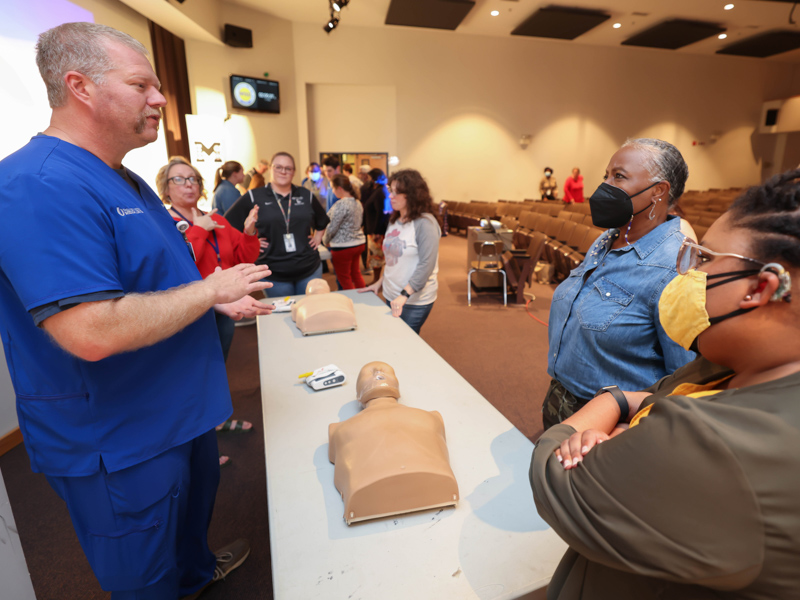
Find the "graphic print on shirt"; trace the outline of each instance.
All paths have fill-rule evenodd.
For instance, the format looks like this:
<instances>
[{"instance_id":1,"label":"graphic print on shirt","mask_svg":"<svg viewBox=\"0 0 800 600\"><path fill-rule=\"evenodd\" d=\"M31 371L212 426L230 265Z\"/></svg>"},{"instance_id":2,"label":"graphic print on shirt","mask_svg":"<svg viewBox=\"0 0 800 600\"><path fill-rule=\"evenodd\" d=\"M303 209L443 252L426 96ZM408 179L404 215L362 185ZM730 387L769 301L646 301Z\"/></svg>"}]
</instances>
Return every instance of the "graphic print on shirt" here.
<instances>
[{"instance_id":1,"label":"graphic print on shirt","mask_svg":"<svg viewBox=\"0 0 800 600\"><path fill-rule=\"evenodd\" d=\"M398 262L400 257L402 256L407 243L403 240L399 239L400 231L398 230L393 230L385 236L383 247L387 266L395 266Z\"/></svg>"}]
</instances>

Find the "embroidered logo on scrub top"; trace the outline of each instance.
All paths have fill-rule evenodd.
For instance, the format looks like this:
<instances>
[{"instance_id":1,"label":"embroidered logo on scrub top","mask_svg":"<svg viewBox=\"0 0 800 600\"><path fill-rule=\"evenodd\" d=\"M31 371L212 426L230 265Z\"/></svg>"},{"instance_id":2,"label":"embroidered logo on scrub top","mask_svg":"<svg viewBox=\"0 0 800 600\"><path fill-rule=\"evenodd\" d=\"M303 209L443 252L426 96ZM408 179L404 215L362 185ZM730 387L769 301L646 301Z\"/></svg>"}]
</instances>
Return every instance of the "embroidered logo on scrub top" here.
<instances>
[{"instance_id":1,"label":"embroidered logo on scrub top","mask_svg":"<svg viewBox=\"0 0 800 600\"><path fill-rule=\"evenodd\" d=\"M399 238L400 232L399 230L394 230L389 232L384 239L383 248L387 266L395 266L402 255L407 243Z\"/></svg>"},{"instance_id":2,"label":"embroidered logo on scrub top","mask_svg":"<svg viewBox=\"0 0 800 600\"><path fill-rule=\"evenodd\" d=\"M134 214L144 214L144 211L140 208L127 208L117 207L116 212L121 216L126 216Z\"/></svg>"}]
</instances>

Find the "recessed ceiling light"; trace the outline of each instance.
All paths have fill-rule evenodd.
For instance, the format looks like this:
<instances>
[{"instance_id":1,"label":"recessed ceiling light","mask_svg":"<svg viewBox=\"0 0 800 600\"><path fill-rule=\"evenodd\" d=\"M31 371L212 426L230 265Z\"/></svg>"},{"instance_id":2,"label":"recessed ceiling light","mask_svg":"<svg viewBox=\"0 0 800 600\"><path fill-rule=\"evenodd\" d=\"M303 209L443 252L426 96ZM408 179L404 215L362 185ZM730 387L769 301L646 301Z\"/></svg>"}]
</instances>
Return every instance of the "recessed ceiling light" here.
<instances>
[{"instance_id":1,"label":"recessed ceiling light","mask_svg":"<svg viewBox=\"0 0 800 600\"><path fill-rule=\"evenodd\" d=\"M621 23L614 23L612 27L616 29L621 28Z\"/></svg>"},{"instance_id":2,"label":"recessed ceiling light","mask_svg":"<svg viewBox=\"0 0 800 600\"><path fill-rule=\"evenodd\" d=\"M724 10L729 10L733 9L735 5L731 3L730 3L728 5L727 3L724 7L723 6Z\"/></svg>"},{"instance_id":3,"label":"recessed ceiling light","mask_svg":"<svg viewBox=\"0 0 800 600\"><path fill-rule=\"evenodd\" d=\"M727 34L725 33L723 33L718 35L718 39L723 40L727 38Z\"/></svg>"},{"instance_id":4,"label":"recessed ceiling light","mask_svg":"<svg viewBox=\"0 0 800 600\"><path fill-rule=\"evenodd\" d=\"M497 16L501 13L497 10L494 10L490 12L491 16Z\"/></svg>"}]
</instances>

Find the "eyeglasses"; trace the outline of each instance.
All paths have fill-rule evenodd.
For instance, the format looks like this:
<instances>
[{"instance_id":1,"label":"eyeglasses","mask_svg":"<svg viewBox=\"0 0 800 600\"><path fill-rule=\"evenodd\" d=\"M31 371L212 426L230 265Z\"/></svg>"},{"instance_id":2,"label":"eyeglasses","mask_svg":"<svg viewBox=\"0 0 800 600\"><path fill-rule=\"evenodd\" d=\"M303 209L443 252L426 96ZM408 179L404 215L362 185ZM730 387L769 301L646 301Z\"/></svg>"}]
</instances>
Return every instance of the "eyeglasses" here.
<instances>
[{"instance_id":1,"label":"eyeglasses","mask_svg":"<svg viewBox=\"0 0 800 600\"><path fill-rule=\"evenodd\" d=\"M282 166L272 166L273 170L280 173L290 173L294 172L295 168L294 167Z\"/></svg>"},{"instance_id":2,"label":"eyeglasses","mask_svg":"<svg viewBox=\"0 0 800 600\"><path fill-rule=\"evenodd\" d=\"M188 177L188 178L180 176L175 176L166 180L173 183L176 185L183 185L187 182L192 185L199 185L199 180L195 177Z\"/></svg>"},{"instance_id":3,"label":"eyeglasses","mask_svg":"<svg viewBox=\"0 0 800 600\"><path fill-rule=\"evenodd\" d=\"M682 275L693 269L718 257L730 257L754 263L760 266L764 266L766 264L757 260L732 253L721 253L710 250L700 245L691 242L685 238L679 249L677 259L677 267L678 273Z\"/></svg>"}]
</instances>

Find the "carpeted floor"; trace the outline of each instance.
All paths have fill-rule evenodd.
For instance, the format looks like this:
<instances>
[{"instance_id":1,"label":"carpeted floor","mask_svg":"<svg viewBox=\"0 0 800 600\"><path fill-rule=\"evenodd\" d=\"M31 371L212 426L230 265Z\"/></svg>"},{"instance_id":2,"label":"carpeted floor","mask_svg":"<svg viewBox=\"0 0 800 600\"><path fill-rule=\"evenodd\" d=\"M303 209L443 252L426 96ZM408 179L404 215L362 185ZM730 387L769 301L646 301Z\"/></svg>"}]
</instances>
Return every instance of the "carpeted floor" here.
<instances>
[{"instance_id":1,"label":"carpeted floor","mask_svg":"<svg viewBox=\"0 0 800 600\"><path fill-rule=\"evenodd\" d=\"M440 253L439 296L430 317L422 329L422 338L532 441L541 433L540 406L549 381L546 375L547 328L529 317L523 304L503 307L501 291L486 290L473 296L473 306L467 307L466 268L466 241L463 235L451 235L441 240ZM24 446L19 446L0 458L0 464L38 600L91 600L108 598L94 578L71 526L66 508L42 476L31 472ZM220 451L233 459L222 471L221 483L209 536L212 548L221 546L235 538L246 537L251 541L251 557L227 580L216 584L201 596L205 600L263 600L272 598L263 435L257 430L242 434L220 434ZM236 416L257 423L262 422L255 327L239 327L228 359L228 371ZM536 298L528 307L531 313L546 322L553 286L533 285Z\"/></svg>"}]
</instances>

